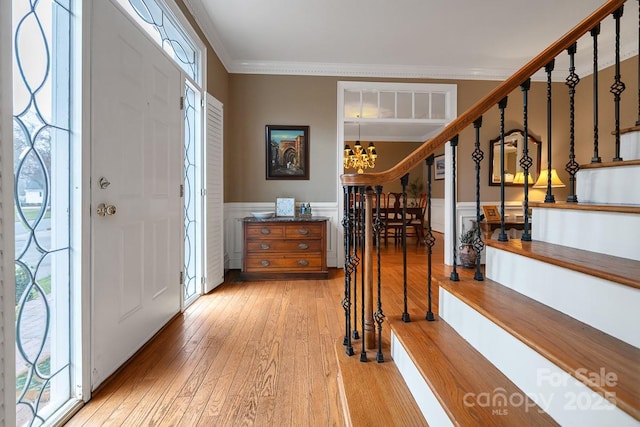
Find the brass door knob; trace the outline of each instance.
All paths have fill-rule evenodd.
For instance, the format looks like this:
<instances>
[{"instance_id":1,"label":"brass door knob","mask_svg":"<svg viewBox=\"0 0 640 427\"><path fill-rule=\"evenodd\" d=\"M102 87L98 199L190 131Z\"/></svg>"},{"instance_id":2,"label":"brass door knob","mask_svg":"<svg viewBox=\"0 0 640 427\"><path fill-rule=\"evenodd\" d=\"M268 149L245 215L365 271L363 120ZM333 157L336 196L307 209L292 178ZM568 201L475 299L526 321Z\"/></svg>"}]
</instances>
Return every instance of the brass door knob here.
<instances>
[{"instance_id":1,"label":"brass door knob","mask_svg":"<svg viewBox=\"0 0 640 427\"><path fill-rule=\"evenodd\" d=\"M108 205L104 203L100 203L97 207L97 212L98 216L104 217L105 216L111 216L116 214L116 207L113 205Z\"/></svg>"}]
</instances>

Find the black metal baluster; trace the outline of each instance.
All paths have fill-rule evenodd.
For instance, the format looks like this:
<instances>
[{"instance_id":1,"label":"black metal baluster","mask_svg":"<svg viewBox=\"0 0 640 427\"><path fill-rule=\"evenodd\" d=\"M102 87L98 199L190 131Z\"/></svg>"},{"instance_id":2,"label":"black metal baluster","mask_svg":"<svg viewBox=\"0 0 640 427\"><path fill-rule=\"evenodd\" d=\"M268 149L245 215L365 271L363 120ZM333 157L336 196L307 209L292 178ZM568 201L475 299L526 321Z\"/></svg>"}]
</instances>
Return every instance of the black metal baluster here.
<instances>
[{"instance_id":1,"label":"black metal baluster","mask_svg":"<svg viewBox=\"0 0 640 427\"><path fill-rule=\"evenodd\" d=\"M555 198L552 192L552 178L551 174L552 166L552 81L551 74L554 68L555 60L553 60L545 66L545 71L547 75L547 173L547 189L544 202L547 203L555 203Z\"/></svg>"},{"instance_id":2,"label":"black metal baluster","mask_svg":"<svg viewBox=\"0 0 640 427\"><path fill-rule=\"evenodd\" d=\"M379 201L382 190L382 186L376 186L376 190L378 201L378 209L376 215L376 224L374 227L374 231L376 235L376 246L377 268L377 292L378 296L377 301L377 308L374 314L374 318L378 328L378 351L376 357L377 362L381 363L385 360L382 351L382 324L384 321L385 316L382 310L381 282L380 237L383 227L382 221L380 220Z\"/></svg>"},{"instance_id":3,"label":"black metal baluster","mask_svg":"<svg viewBox=\"0 0 640 427\"><path fill-rule=\"evenodd\" d=\"M406 189L409 179L409 174L405 174L401 179L402 191L402 237L403 259L403 294L404 310L402 316L402 322L410 322L410 316L408 312L407 289L407 261L406 238L406 222L407 214L406 210L407 204L407 196Z\"/></svg>"},{"instance_id":4,"label":"black metal baluster","mask_svg":"<svg viewBox=\"0 0 640 427\"><path fill-rule=\"evenodd\" d=\"M482 116L474 121L475 137L475 147L472 156L475 163L476 179L476 217L477 235L473 242L473 246L476 251L476 271L473 278L478 281L482 281L484 280L481 268L481 255L484 245L481 234L481 229L480 225L481 219L480 208L481 210L480 197L480 164L484 157L484 154L480 147L480 129L482 125Z\"/></svg>"},{"instance_id":5,"label":"black metal baluster","mask_svg":"<svg viewBox=\"0 0 640 427\"><path fill-rule=\"evenodd\" d=\"M350 300L351 276L352 271L351 258L351 239L350 232L351 234L352 213L350 209L350 186L344 186L344 214L342 223L344 232L344 247L345 259L344 268L345 282L344 297L342 301L342 305L345 312L345 334L343 344L346 348L346 354L350 356L354 354L354 353L351 341L350 330L351 307Z\"/></svg>"},{"instance_id":6,"label":"black metal baluster","mask_svg":"<svg viewBox=\"0 0 640 427\"><path fill-rule=\"evenodd\" d=\"M524 134L523 155L519 162L520 166L523 168L524 180L524 201L523 199L524 220L523 233L521 237L521 241L531 241L530 227L529 222L529 198L528 194L529 188L529 170L533 164L533 160L529 155L528 113L528 95L530 88L531 80L529 78L520 86L523 93L523 118Z\"/></svg>"},{"instance_id":7,"label":"black metal baluster","mask_svg":"<svg viewBox=\"0 0 640 427\"><path fill-rule=\"evenodd\" d=\"M569 88L570 126L569 156L569 160L565 166L565 170L569 173L569 194L566 202L578 203L577 195L575 194L576 188L576 178L575 176L579 169L579 165L575 160L575 88L580 81L579 77L575 72L575 54L577 50L577 43L574 44L568 48L568 52L570 60L569 74L566 80L566 84Z\"/></svg>"},{"instance_id":8,"label":"black metal baluster","mask_svg":"<svg viewBox=\"0 0 640 427\"><path fill-rule=\"evenodd\" d=\"M376 185L376 192L378 203L376 207L376 218L373 227L373 232L375 233L376 243L376 265L378 269L378 309L376 312L376 321L381 320L378 324L378 352L376 359L379 363L384 361L384 357L382 355L382 323L384 320L384 315L382 312L382 295L381 290L382 270L382 266L380 262L380 237L384 229L384 222L380 216L380 197L382 197L382 185Z\"/></svg>"},{"instance_id":9,"label":"black metal baluster","mask_svg":"<svg viewBox=\"0 0 640 427\"><path fill-rule=\"evenodd\" d=\"M593 99L594 139L594 153L591 162L594 163L601 163L601 158L599 155L599 116L598 109L599 105L598 98L598 36L600 33L601 25L597 24L591 31L590 33L593 39Z\"/></svg>"},{"instance_id":10,"label":"black metal baluster","mask_svg":"<svg viewBox=\"0 0 640 427\"><path fill-rule=\"evenodd\" d=\"M363 208L364 206L364 186L359 186L359 198L356 198L356 189L354 186L354 200L358 200L358 202L354 203L355 221L355 229L353 235L354 242L353 247L354 258L353 256L354 271L353 294L352 298L353 304L353 325L352 338L356 340L360 338L358 330L358 315L357 304L358 300L357 296L358 280L358 267L363 259L364 261L364 217L365 213ZM364 286L364 269L360 273L360 277L363 288ZM364 307L364 292L361 293L362 297ZM360 256L358 256L358 248L360 248Z\"/></svg>"},{"instance_id":11,"label":"black metal baluster","mask_svg":"<svg viewBox=\"0 0 640 427\"><path fill-rule=\"evenodd\" d=\"M434 161L434 155L432 154L425 160L427 167L427 223L428 225L424 241L427 248L427 260L428 264L427 279L427 292L428 304L425 318L429 321L434 321L435 319L432 309L432 250L435 243L435 239L432 232L431 202L432 172Z\"/></svg>"},{"instance_id":12,"label":"black metal baluster","mask_svg":"<svg viewBox=\"0 0 640 427\"><path fill-rule=\"evenodd\" d=\"M622 92L625 90L625 84L621 81L620 68L620 19L623 14L623 5L612 14L615 20L615 80L610 89L610 91L614 96L615 132L615 156L612 161L620 161L624 160L620 156L620 101Z\"/></svg>"},{"instance_id":13,"label":"black metal baluster","mask_svg":"<svg viewBox=\"0 0 640 427\"><path fill-rule=\"evenodd\" d=\"M456 154L459 136L455 135L450 142L452 150L452 197L453 235L453 269L450 275L450 280L455 281L459 281L459 275L457 271L457 210L456 187Z\"/></svg>"},{"instance_id":14,"label":"black metal baluster","mask_svg":"<svg viewBox=\"0 0 640 427\"><path fill-rule=\"evenodd\" d=\"M500 207L501 220L500 218L500 231L498 241L505 242L509 240L505 232L505 218L504 214L505 208L505 175L504 158L505 152L504 148L505 140L505 110L507 105L508 97L504 97L498 104L500 112L500 200L501 198Z\"/></svg>"}]
</instances>

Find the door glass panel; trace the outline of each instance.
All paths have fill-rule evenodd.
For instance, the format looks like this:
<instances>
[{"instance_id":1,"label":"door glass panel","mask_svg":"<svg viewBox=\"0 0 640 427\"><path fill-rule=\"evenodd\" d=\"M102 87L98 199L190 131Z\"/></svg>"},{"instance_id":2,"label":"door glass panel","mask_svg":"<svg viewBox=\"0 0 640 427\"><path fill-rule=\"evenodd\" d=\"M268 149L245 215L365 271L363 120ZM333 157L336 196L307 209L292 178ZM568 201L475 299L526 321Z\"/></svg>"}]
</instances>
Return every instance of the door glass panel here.
<instances>
[{"instance_id":1,"label":"door glass panel","mask_svg":"<svg viewBox=\"0 0 640 427\"><path fill-rule=\"evenodd\" d=\"M14 39L13 68L14 103L13 108L15 237L16 311L16 425L40 425L71 398L71 344L70 310L71 306L70 253L71 206L70 202L71 174L70 170L71 144L71 99L70 95L72 50L71 29L73 12L68 1L41 1L13 0L13 35Z\"/></svg>"},{"instance_id":2,"label":"door glass panel","mask_svg":"<svg viewBox=\"0 0 640 427\"><path fill-rule=\"evenodd\" d=\"M185 90L185 99L184 108L185 118L184 184L184 299L187 304L201 293L200 280L202 272L200 250L200 237L202 233L201 224L201 198L200 191L202 187L201 183L199 163L199 141L197 129L199 129L198 123L197 92L187 83Z\"/></svg>"}]
</instances>

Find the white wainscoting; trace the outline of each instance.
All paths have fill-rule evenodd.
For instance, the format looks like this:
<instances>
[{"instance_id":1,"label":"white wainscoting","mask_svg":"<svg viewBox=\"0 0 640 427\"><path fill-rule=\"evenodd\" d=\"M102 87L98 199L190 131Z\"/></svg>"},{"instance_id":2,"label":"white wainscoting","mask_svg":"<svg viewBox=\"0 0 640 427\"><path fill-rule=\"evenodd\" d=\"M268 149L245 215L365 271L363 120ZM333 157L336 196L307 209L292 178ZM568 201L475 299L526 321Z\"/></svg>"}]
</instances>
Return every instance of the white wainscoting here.
<instances>
[{"instance_id":1,"label":"white wainscoting","mask_svg":"<svg viewBox=\"0 0 640 427\"><path fill-rule=\"evenodd\" d=\"M444 211L445 203L445 199L441 198L431 199L431 222L432 230L437 232L444 233L445 229Z\"/></svg>"},{"instance_id":2,"label":"white wainscoting","mask_svg":"<svg viewBox=\"0 0 640 427\"><path fill-rule=\"evenodd\" d=\"M251 216L251 212L271 211L275 211L275 202L244 202L242 203L224 203L224 237L225 269L241 269L242 265L243 245L243 237L242 218ZM327 233L327 263L328 267L333 267L342 266L343 263L338 263L337 254L337 246L341 232L341 225L338 221L338 210L337 203L333 202L317 202L311 204L312 212L314 216L329 217Z\"/></svg>"}]
</instances>

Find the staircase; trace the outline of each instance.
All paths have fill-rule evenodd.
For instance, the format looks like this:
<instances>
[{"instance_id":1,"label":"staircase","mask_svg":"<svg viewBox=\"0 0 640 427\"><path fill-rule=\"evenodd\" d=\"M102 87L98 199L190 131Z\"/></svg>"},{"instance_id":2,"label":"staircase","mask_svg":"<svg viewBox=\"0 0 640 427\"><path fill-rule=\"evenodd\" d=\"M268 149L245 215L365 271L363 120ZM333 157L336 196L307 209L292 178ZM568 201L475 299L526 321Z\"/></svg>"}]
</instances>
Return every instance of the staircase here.
<instances>
[{"instance_id":1,"label":"staircase","mask_svg":"<svg viewBox=\"0 0 640 427\"><path fill-rule=\"evenodd\" d=\"M462 280L458 283L439 279L439 324L394 325L392 332L392 356L422 409L426 420L433 425L469 425L481 420L483 425L523 425L638 426L640 422L640 198L625 196L626 204L613 204L611 188L620 185L619 175L628 176L627 183L640 179L640 164L635 160L582 168L585 175L598 174L598 188L584 188L582 171L578 177L578 196L590 194L589 203L532 203L532 242L513 240L507 242L487 241L485 281ZM411 339L414 329L425 336L422 340ZM437 344L444 336L455 344ZM466 373L461 365L474 366ZM550 417L535 420L543 412ZM451 361L453 346L456 360Z\"/></svg>"},{"instance_id":2,"label":"staircase","mask_svg":"<svg viewBox=\"0 0 640 427\"><path fill-rule=\"evenodd\" d=\"M500 113L501 151L504 147L506 98L519 88L523 94L523 123L527 142L529 78L542 68L547 75L547 171L552 170L551 77L555 57L566 49L571 61L566 83L569 88L569 152L565 170L569 175L569 202L554 202L551 180L547 184L546 202L529 202L528 191L523 191L524 238L508 240L502 222L499 239L482 241L479 233L474 245L485 250L485 267L483 275L478 255L476 272L457 271L455 248L451 276L431 276L432 228L427 229L425 242L428 248L428 285L427 320L410 320L407 311L407 271L405 254L404 283L404 314L394 313L391 321L390 354L428 425L507 425L640 426L640 184L640 104L636 126L620 130L620 96L619 23L625 1L610 0L464 113L432 139L387 172L359 175L343 175L341 179L347 197L350 191L365 195L365 186L375 186L378 195L384 183L401 178L420 161L427 160L427 192L430 201L433 152L449 141L452 151L452 177L456 177L456 152L460 132L472 124L475 130L476 224L481 221L480 165L484 156L479 146L482 115L497 105ZM612 16L616 21L615 78L611 88L614 98L615 127L614 162L599 161L598 111L606 108L594 97L593 147L581 142L579 159L593 156L592 163L579 165L576 160L575 88L579 80L572 67L578 39L587 33L596 39L601 21ZM365 272L372 270L370 227L375 207L371 206L371 191L367 190L365 217L360 219L345 206L345 342L347 355L353 354L350 333L352 314L352 274L363 259ZM377 291L373 290L371 274L364 276L362 290L364 301L378 299L375 314L361 321L381 330L384 319L379 275ZM532 164L525 146L520 164L526 177ZM504 219L505 175L501 164L501 212ZM436 307L432 313L431 282L438 285ZM452 207L454 236L458 220L455 202ZM358 226L366 230L364 241L357 241ZM377 256L378 270L384 268ZM598 72L594 64L594 83Z\"/></svg>"}]
</instances>

